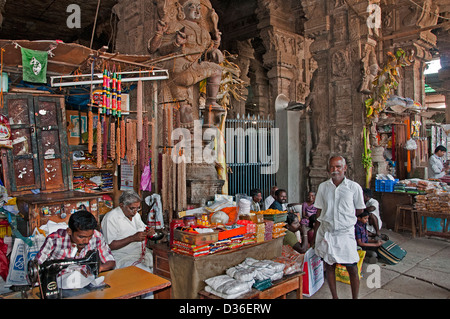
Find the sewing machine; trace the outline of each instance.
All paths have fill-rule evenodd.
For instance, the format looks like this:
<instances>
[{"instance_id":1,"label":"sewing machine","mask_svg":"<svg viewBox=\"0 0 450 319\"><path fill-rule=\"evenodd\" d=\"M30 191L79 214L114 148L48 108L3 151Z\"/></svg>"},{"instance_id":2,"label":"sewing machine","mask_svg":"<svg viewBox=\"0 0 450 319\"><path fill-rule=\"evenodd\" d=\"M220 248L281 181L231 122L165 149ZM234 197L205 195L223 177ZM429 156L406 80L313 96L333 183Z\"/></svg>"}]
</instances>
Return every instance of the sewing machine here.
<instances>
[{"instance_id":1,"label":"sewing machine","mask_svg":"<svg viewBox=\"0 0 450 319\"><path fill-rule=\"evenodd\" d=\"M79 259L70 258L62 260L49 260L39 265L36 260L30 260L28 264L28 280L33 287L38 282L42 300L43 299L61 299L60 289L58 289L57 281L57 277L60 272L71 265L89 266L93 274L98 277L100 261L99 255L97 250L92 250L87 253L85 258Z\"/></svg>"}]
</instances>

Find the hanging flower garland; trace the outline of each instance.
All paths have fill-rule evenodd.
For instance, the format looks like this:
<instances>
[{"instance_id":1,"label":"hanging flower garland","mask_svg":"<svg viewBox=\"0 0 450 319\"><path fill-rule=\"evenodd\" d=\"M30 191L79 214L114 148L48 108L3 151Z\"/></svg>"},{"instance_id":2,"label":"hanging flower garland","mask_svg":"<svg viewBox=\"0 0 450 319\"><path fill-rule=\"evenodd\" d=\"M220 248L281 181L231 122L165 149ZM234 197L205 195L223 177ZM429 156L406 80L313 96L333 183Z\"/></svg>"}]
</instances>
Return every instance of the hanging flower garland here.
<instances>
[{"instance_id":1,"label":"hanging flower garland","mask_svg":"<svg viewBox=\"0 0 450 319\"><path fill-rule=\"evenodd\" d=\"M392 91L398 87L400 79L400 68L410 65L413 61L413 54L407 55L403 49L399 48L394 54L391 52L387 52L388 59L385 65L381 70L373 82L373 87L371 97L365 100L366 113L367 119L367 124L371 123L373 118L377 116L385 109L385 105L388 98Z\"/></svg>"},{"instance_id":2,"label":"hanging flower garland","mask_svg":"<svg viewBox=\"0 0 450 319\"><path fill-rule=\"evenodd\" d=\"M366 173L366 187L370 187L370 181L372 177L372 165L373 167L369 139L370 129L373 119L377 117L385 108L386 102L393 90L394 90L398 87L400 79L400 69L411 64L413 61L413 54L408 55L403 49L399 48L395 53L389 52L387 54L388 60L373 82L373 87L369 98L364 101L366 112L366 125L363 129L363 135L364 151L362 155L362 163Z\"/></svg>"}]
</instances>

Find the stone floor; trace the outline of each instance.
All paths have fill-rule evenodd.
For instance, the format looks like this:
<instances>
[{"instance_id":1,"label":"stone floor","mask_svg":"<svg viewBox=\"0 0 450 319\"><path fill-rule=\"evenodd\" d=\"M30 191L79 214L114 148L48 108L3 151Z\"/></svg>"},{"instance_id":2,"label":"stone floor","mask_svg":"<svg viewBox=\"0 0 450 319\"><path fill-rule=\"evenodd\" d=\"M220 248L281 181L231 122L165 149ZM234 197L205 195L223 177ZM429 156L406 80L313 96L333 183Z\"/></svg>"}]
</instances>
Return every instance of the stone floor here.
<instances>
[{"instance_id":1,"label":"stone floor","mask_svg":"<svg viewBox=\"0 0 450 319\"><path fill-rule=\"evenodd\" d=\"M380 268L380 284L379 288L368 288L373 285L374 281L371 276L374 272L373 271L367 272L368 263L363 264L359 295L359 299L450 299L450 240L436 237L421 237L412 238L411 233L405 232L396 233L390 230L383 229L382 233L386 234L408 252L405 257L398 265L388 265L379 260L377 264ZM331 299L331 295L326 280L323 285L312 297L303 297L306 299ZM340 299L351 299L351 294L350 285L341 282L337 282L337 291ZM291 292L287 298L296 298Z\"/></svg>"}]
</instances>

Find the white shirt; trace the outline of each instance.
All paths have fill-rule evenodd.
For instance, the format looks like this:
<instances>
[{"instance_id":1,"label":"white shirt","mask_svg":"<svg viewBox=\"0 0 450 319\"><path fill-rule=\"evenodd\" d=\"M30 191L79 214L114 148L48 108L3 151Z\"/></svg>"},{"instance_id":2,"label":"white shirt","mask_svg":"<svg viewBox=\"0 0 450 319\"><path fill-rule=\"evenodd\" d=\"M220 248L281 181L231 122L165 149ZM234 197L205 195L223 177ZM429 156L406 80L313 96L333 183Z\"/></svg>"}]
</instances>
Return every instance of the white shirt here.
<instances>
[{"instance_id":1,"label":"white shirt","mask_svg":"<svg viewBox=\"0 0 450 319\"><path fill-rule=\"evenodd\" d=\"M375 199L374 198L370 198L366 203L366 207L368 207L372 206L376 209L369 213L371 213L375 215L378 221L378 223L379 229L377 230L381 229L382 223L380 216L379 206L379 202ZM373 233L375 233L378 231L371 225L367 224L367 230Z\"/></svg>"},{"instance_id":2,"label":"white shirt","mask_svg":"<svg viewBox=\"0 0 450 319\"><path fill-rule=\"evenodd\" d=\"M316 235L315 251L318 256L322 258L327 264L332 265L336 263L345 264L351 264L359 261L359 257L354 232L354 226L357 222L356 213L356 209L364 209L365 205L361 186L355 182L346 178L336 187L331 179L320 184L317 193L315 203L315 207L322 210L317 220L321 223Z\"/></svg>"},{"instance_id":3,"label":"white shirt","mask_svg":"<svg viewBox=\"0 0 450 319\"><path fill-rule=\"evenodd\" d=\"M445 174L443 162L440 157L439 157L435 154L434 154L429 158L428 169L428 178L433 179L441 178L445 176Z\"/></svg>"},{"instance_id":4,"label":"white shirt","mask_svg":"<svg viewBox=\"0 0 450 319\"><path fill-rule=\"evenodd\" d=\"M275 200L275 198L271 195L270 195L265 199L264 204L264 208L265 210L269 209L271 205ZM287 205L285 202L283 205L282 203L283 210L286 211L287 209Z\"/></svg>"},{"instance_id":5,"label":"white shirt","mask_svg":"<svg viewBox=\"0 0 450 319\"><path fill-rule=\"evenodd\" d=\"M101 224L102 232L106 242L108 245L115 240L119 240L133 235L137 232L144 231L146 227L141 218L140 214L136 214L131 221L127 218L120 207L116 207L104 216ZM141 259L143 246L146 242L142 242L133 242L117 250L112 250L112 254L116 260L116 268L121 268L129 266ZM146 249L144 264L150 268L152 267L152 258L150 250Z\"/></svg>"},{"instance_id":6,"label":"white shirt","mask_svg":"<svg viewBox=\"0 0 450 319\"><path fill-rule=\"evenodd\" d=\"M273 196L271 195L270 195L265 199L264 204L264 209L267 210L275 200Z\"/></svg>"}]
</instances>

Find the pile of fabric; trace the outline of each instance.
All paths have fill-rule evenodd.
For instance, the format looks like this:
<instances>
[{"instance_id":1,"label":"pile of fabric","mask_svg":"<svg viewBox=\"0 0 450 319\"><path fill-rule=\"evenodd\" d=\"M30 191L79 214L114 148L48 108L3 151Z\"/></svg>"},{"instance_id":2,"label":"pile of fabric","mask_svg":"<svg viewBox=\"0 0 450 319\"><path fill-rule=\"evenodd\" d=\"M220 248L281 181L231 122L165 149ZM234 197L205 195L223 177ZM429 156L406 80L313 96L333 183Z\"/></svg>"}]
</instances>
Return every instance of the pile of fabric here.
<instances>
[{"instance_id":1,"label":"pile of fabric","mask_svg":"<svg viewBox=\"0 0 450 319\"><path fill-rule=\"evenodd\" d=\"M209 278L205 280L206 286L204 290L225 299L234 299L250 291L254 287L261 290L269 287L273 281L281 279L284 273L285 264L276 262L271 260L257 260L253 258L246 258L241 264L227 269L225 275L221 275Z\"/></svg>"}]
</instances>

